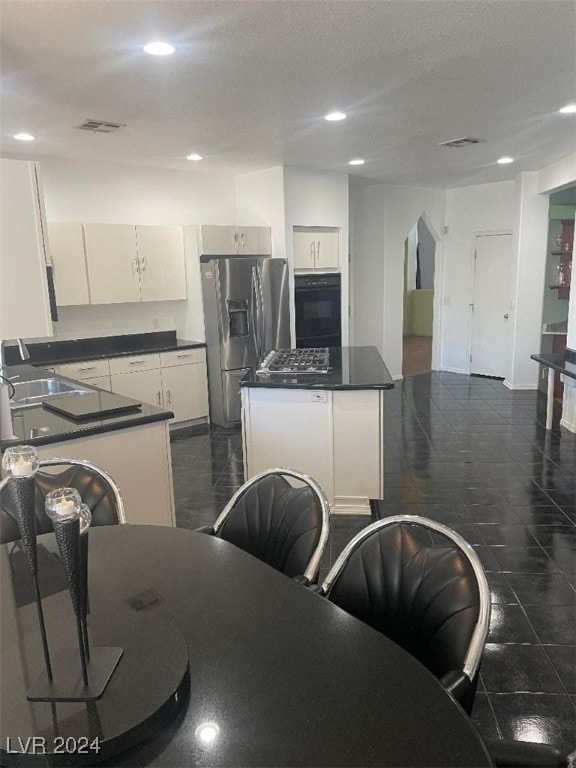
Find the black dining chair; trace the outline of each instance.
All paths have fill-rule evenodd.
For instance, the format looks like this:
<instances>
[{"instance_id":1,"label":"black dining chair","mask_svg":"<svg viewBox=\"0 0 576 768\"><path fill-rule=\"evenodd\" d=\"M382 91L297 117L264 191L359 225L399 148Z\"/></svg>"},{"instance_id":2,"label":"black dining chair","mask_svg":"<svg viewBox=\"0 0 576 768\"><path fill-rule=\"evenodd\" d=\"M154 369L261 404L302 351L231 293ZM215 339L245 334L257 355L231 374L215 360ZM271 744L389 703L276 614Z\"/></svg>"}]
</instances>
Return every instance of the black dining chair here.
<instances>
[{"instance_id":1,"label":"black dining chair","mask_svg":"<svg viewBox=\"0 0 576 768\"><path fill-rule=\"evenodd\" d=\"M286 468L274 468L257 475L244 484L232 497L212 527L204 527L199 530L230 542L288 576L307 584L313 583L317 576L322 555L328 541L330 521L330 508L324 492L316 481L308 475ZM287 478L292 478L300 483L301 487L294 487Z\"/></svg>"},{"instance_id":2,"label":"black dining chair","mask_svg":"<svg viewBox=\"0 0 576 768\"><path fill-rule=\"evenodd\" d=\"M318 591L341 608L375 628L407 650L428 668L469 714L472 708L482 655L490 622L490 592L482 566L473 548L458 534L446 526L421 516L399 515L375 522L361 531L350 541L336 561Z\"/></svg>"},{"instance_id":3,"label":"black dining chair","mask_svg":"<svg viewBox=\"0 0 576 768\"><path fill-rule=\"evenodd\" d=\"M566 755L552 745L514 740L493 738L484 740L485 745L496 768L574 768L576 764L576 754Z\"/></svg>"},{"instance_id":4,"label":"black dining chair","mask_svg":"<svg viewBox=\"0 0 576 768\"><path fill-rule=\"evenodd\" d=\"M93 526L125 524L127 522L123 500L117 485L110 475L90 462L78 459L52 458L40 460L40 468L35 477L35 504L37 533L41 534L53 531L51 519L45 513L45 498L50 491L63 487L75 488L79 493L82 500L91 510ZM5 478L0 484L0 545L21 539L15 512L8 488L8 482ZM41 468L64 467L62 471L55 473L43 472Z\"/></svg>"}]
</instances>

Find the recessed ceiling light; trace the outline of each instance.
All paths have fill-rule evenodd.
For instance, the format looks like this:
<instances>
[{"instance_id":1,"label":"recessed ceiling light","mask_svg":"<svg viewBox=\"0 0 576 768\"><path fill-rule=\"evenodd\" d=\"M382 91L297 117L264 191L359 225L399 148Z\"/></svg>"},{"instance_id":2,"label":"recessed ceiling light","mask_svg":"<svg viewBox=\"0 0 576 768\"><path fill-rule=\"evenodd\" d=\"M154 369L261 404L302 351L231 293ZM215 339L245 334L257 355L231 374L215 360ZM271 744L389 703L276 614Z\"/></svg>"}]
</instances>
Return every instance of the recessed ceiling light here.
<instances>
[{"instance_id":1,"label":"recessed ceiling light","mask_svg":"<svg viewBox=\"0 0 576 768\"><path fill-rule=\"evenodd\" d=\"M193 153L187 156L187 160L194 161L200 161L204 159L205 158L201 155L196 153Z\"/></svg>"},{"instance_id":2,"label":"recessed ceiling light","mask_svg":"<svg viewBox=\"0 0 576 768\"><path fill-rule=\"evenodd\" d=\"M344 113L336 111L335 111L325 115L325 120L330 121L340 121L346 119L347 115Z\"/></svg>"},{"instance_id":3,"label":"recessed ceiling light","mask_svg":"<svg viewBox=\"0 0 576 768\"><path fill-rule=\"evenodd\" d=\"M364 165L365 161L364 159L358 158L350 161L349 160L349 165L354 166L359 166Z\"/></svg>"},{"instance_id":4,"label":"recessed ceiling light","mask_svg":"<svg viewBox=\"0 0 576 768\"><path fill-rule=\"evenodd\" d=\"M33 135L28 133L22 132L14 135L13 138L20 141L33 141L37 138Z\"/></svg>"},{"instance_id":5,"label":"recessed ceiling light","mask_svg":"<svg viewBox=\"0 0 576 768\"><path fill-rule=\"evenodd\" d=\"M175 49L171 44L159 41L155 41L147 44L142 48L145 52L151 55L160 56L170 55L170 54L174 53Z\"/></svg>"},{"instance_id":6,"label":"recessed ceiling light","mask_svg":"<svg viewBox=\"0 0 576 768\"><path fill-rule=\"evenodd\" d=\"M576 113L576 103L570 103L560 109L559 112L563 114L569 114Z\"/></svg>"},{"instance_id":7,"label":"recessed ceiling light","mask_svg":"<svg viewBox=\"0 0 576 768\"><path fill-rule=\"evenodd\" d=\"M500 158L497 161L498 164L509 164L515 161L512 157L505 156Z\"/></svg>"}]
</instances>

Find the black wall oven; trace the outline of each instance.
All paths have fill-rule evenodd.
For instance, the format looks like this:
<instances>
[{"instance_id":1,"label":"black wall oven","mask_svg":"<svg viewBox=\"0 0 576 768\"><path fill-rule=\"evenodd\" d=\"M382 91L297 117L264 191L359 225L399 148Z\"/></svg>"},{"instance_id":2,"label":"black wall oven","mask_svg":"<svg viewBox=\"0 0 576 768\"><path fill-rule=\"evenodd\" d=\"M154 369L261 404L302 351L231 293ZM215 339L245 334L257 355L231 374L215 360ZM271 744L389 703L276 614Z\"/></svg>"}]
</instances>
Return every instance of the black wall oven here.
<instances>
[{"instance_id":1,"label":"black wall oven","mask_svg":"<svg viewBox=\"0 0 576 768\"><path fill-rule=\"evenodd\" d=\"M295 275L295 306L296 348L325 347L341 347L341 274L330 274L317 274Z\"/></svg>"}]
</instances>

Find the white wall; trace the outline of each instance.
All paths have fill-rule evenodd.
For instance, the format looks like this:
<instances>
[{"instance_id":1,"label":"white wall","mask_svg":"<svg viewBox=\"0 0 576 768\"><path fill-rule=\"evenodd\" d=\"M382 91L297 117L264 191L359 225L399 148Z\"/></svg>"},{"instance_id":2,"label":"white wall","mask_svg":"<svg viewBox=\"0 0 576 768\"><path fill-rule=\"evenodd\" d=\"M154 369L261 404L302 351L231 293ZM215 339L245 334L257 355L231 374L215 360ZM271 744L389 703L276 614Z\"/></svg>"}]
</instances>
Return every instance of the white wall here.
<instances>
[{"instance_id":1,"label":"white wall","mask_svg":"<svg viewBox=\"0 0 576 768\"><path fill-rule=\"evenodd\" d=\"M276 258L286 257L286 233L284 187L284 168L279 166L261 171L236 176L236 189L237 223L241 225L270 226L272 239L272 256Z\"/></svg>"},{"instance_id":2,"label":"white wall","mask_svg":"<svg viewBox=\"0 0 576 768\"><path fill-rule=\"evenodd\" d=\"M351 279L353 286L351 298L353 327L354 331L352 344L357 345L372 345L377 347L381 355L384 355L383 320L384 312L384 267L385 245L384 229L385 185L350 187L350 225Z\"/></svg>"},{"instance_id":3,"label":"white wall","mask_svg":"<svg viewBox=\"0 0 576 768\"><path fill-rule=\"evenodd\" d=\"M514 213L515 185L513 181L496 183L449 189L446 196L446 223L448 231L444 238L443 261L442 347L439 367L443 370L465 373L469 371L468 349L470 322L470 305L473 294L473 251L476 234L503 231L512 231L514 224Z\"/></svg>"},{"instance_id":4,"label":"white wall","mask_svg":"<svg viewBox=\"0 0 576 768\"><path fill-rule=\"evenodd\" d=\"M446 194L445 190L391 185L387 185L385 194L384 227L385 246L383 320L384 341L383 346L383 358L392 376L399 378L402 373L403 284L404 278L404 242L422 215L433 237L440 239L444 222ZM442 273L442 245L438 243L436 250L434 330L432 361L433 367L437 367L441 331L440 314L437 310L442 291L438 289Z\"/></svg>"},{"instance_id":5,"label":"white wall","mask_svg":"<svg viewBox=\"0 0 576 768\"><path fill-rule=\"evenodd\" d=\"M564 188L573 186L576 182L576 152L547 166L539 171L537 187L538 194L549 194L553 191L558 191Z\"/></svg>"},{"instance_id":6,"label":"white wall","mask_svg":"<svg viewBox=\"0 0 576 768\"><path fill-rule=\"evenodd\" d=\"M349 345L348 313L349 295L348 253L349 247L349 204L348 175L339 173L316 171L292 167L284 167L285 225L286 229L285 252L290 264L293 264L293 226L322 226L339 228L339 247L342 282L342 345Z\"/></svg>"},{"instance_id":7,"label":"white wall","mask_svg":"<svg viewBox=\"0 0 576 768\"><path fill-rule=\"evenodd\" d=\"M504 383L512 389L532 389L537 387L538 368L530 358L530 354L538 353L541 347L542 315L547 252L549 200L547 196L538 194L538 172L521 173L516 177L515 200L516 209L513 231L511 288L513 305L511 315L512 324L510 343L509 367Z\"/></svg>"},{"instance_id":8,"label":"white wall","mask_svg":"<svg viewBox=\"0 0 576 768\"><path fill-rule=\"evenodd\" d=\"M445 190L390 185L371 185L351 188L352 269L354 276L354 301L353 305L355 344L371 344L377 346L392 376L399 379L402 374L402 347L405 241L415 229L419 219L422 215L434 238L440 240L444 220ZM440 312L435 311L433 363L439 357L438 350L440 342ZM438 244L436 250L435 288L439 297L438 287L442 271L442 245Z\"/></svg>"},{"instance_id":9,"label":"white wall","mask_svg":"<svg viewBox=\"0 0 576 768\"><path fill-rule=\"evenodd\" d=\"M576 186L576 152L540 170L537 182L537 191L542 194L548 194L563 188ZM561 425L576 433L576 387L569 384L564 387L563 410ZM576 350L576 292L571 288L568 311L567 338L567 346L571 349ZM574 276L571 284L574 285Z\"/></svg>"},{"instance_id":10,"label":"white wall","mask_svg":"<svg viewBox=\"0 0 576 768\"><path fill-rule=\"evenodd\" d=\"M115 164L93 164L56 160L43 160L41 164L47 219L51 221L102 223L165 224L230 224L236 220L236 192L234 176L192 171L183 171ZM191 319L186 301L161 302L62 308L59 312L60 320L55 326L56 336L62 339L175 329L182 335L202 326L197 317Z\"/></svg>"}]
</instances>

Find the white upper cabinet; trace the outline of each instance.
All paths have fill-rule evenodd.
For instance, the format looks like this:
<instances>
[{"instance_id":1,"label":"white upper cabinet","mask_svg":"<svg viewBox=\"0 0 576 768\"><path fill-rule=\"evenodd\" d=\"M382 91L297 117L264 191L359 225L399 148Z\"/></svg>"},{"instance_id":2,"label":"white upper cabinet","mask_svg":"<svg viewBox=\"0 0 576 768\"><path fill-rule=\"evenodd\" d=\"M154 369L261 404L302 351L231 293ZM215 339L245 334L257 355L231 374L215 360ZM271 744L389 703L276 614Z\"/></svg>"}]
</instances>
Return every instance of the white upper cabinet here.
<instances>
[{"instance_id":1,"label":"white upper cabinet","mask_svg":"<svg viewBox=\"0 0 576 768\"><path fill-rule=\"evenodd\" d=\"M83 305L88 304L90 301L82 225L78 223L64 223L48 222L48 234L49 252L54 268L54 277L56 300L57 306Z\"/></svg>"},{"instance_id":2,"label":"white upper cabinet","mask_svg":"<svg viewBox=\"0 0 576 768\"><path fill-rule=\"evenodd\" d=\"M186 281L182 227L176 226L136 226L137 249L138 255L138 266L140 277L141 301L177 300L186 298Z\"/></svg>"},{"instance_id":3,"label":"white upper cabinet","mask_svg":"<svg viewBox=\"0 0 576 768\"><path fill-rule=\"evenodd\" d=\"M294 269L314 269L315 259L315 242L313 236L307 231L294 230L293 239Z\"/></svg>"},{"instance_id":4,"label":"white upper cabinet","mask_svg":"<svg viewBox=\"0 0 576 768\"><path fill-rule=\"evenodd\" d=\"M146 226L99 224L84 224L84 230L90 299L93 304L173 300L187 298L182 226Z\"/></svg>"},{"instance_id":5,"label":"white upper cabinet","mask_svg":"<svg viewBox=\"0 0 576 768\"><path fill-rule=\"evenodd\" d=\"M339 232L338 228L316 227L294 227L293 236L294 270L318 270L325 271L336 270L340 267L339 254Z\"/></svg>"},{"instance_id":6,"label":"white upper cabinet","mask_svg":"<svg viewBox=\"0 0 576 768\"><path fill-rule=\"evenodd\" d=\"M53 335L47 282L45 241L46 233L42 193L37 166L31 162L1 159L0 164L0 339L44 337Z\"/></svg>"},{"instance_id":7,"label":"white upper cabinet","mask_svg":"<svg viewBox=\"0 0 576 768\"><path fill-rule=\"evenodd\" d=\"M249 226L204 225L200 229L200 254L206 256L232 256L236 255L267 256L271 255L271 233L269 227Z\"/></svg>"},{"instance_id":8,"label":"white upper cabinet","mask_svg":"<svg viewBox=\"0 0 576 768\"><path fill-rule=\"evenodd\" d=\"M269 227L253 226L237 227L237 233L238 253L256 256L264 256L271 255L272 251L271 246L271 232Z\"/></svg>"},{"instance_id":9,"label":"white upper cabinet","mask_svg":"<svg viewBox=\"0 0 576 768\"><path fill-rule=\"evenodd\" d=\"M92 304L135 302L141 301L135 229L134 225L98 224L85 224L84 226L88 272Z\"/></svg>"}]
</instances>

